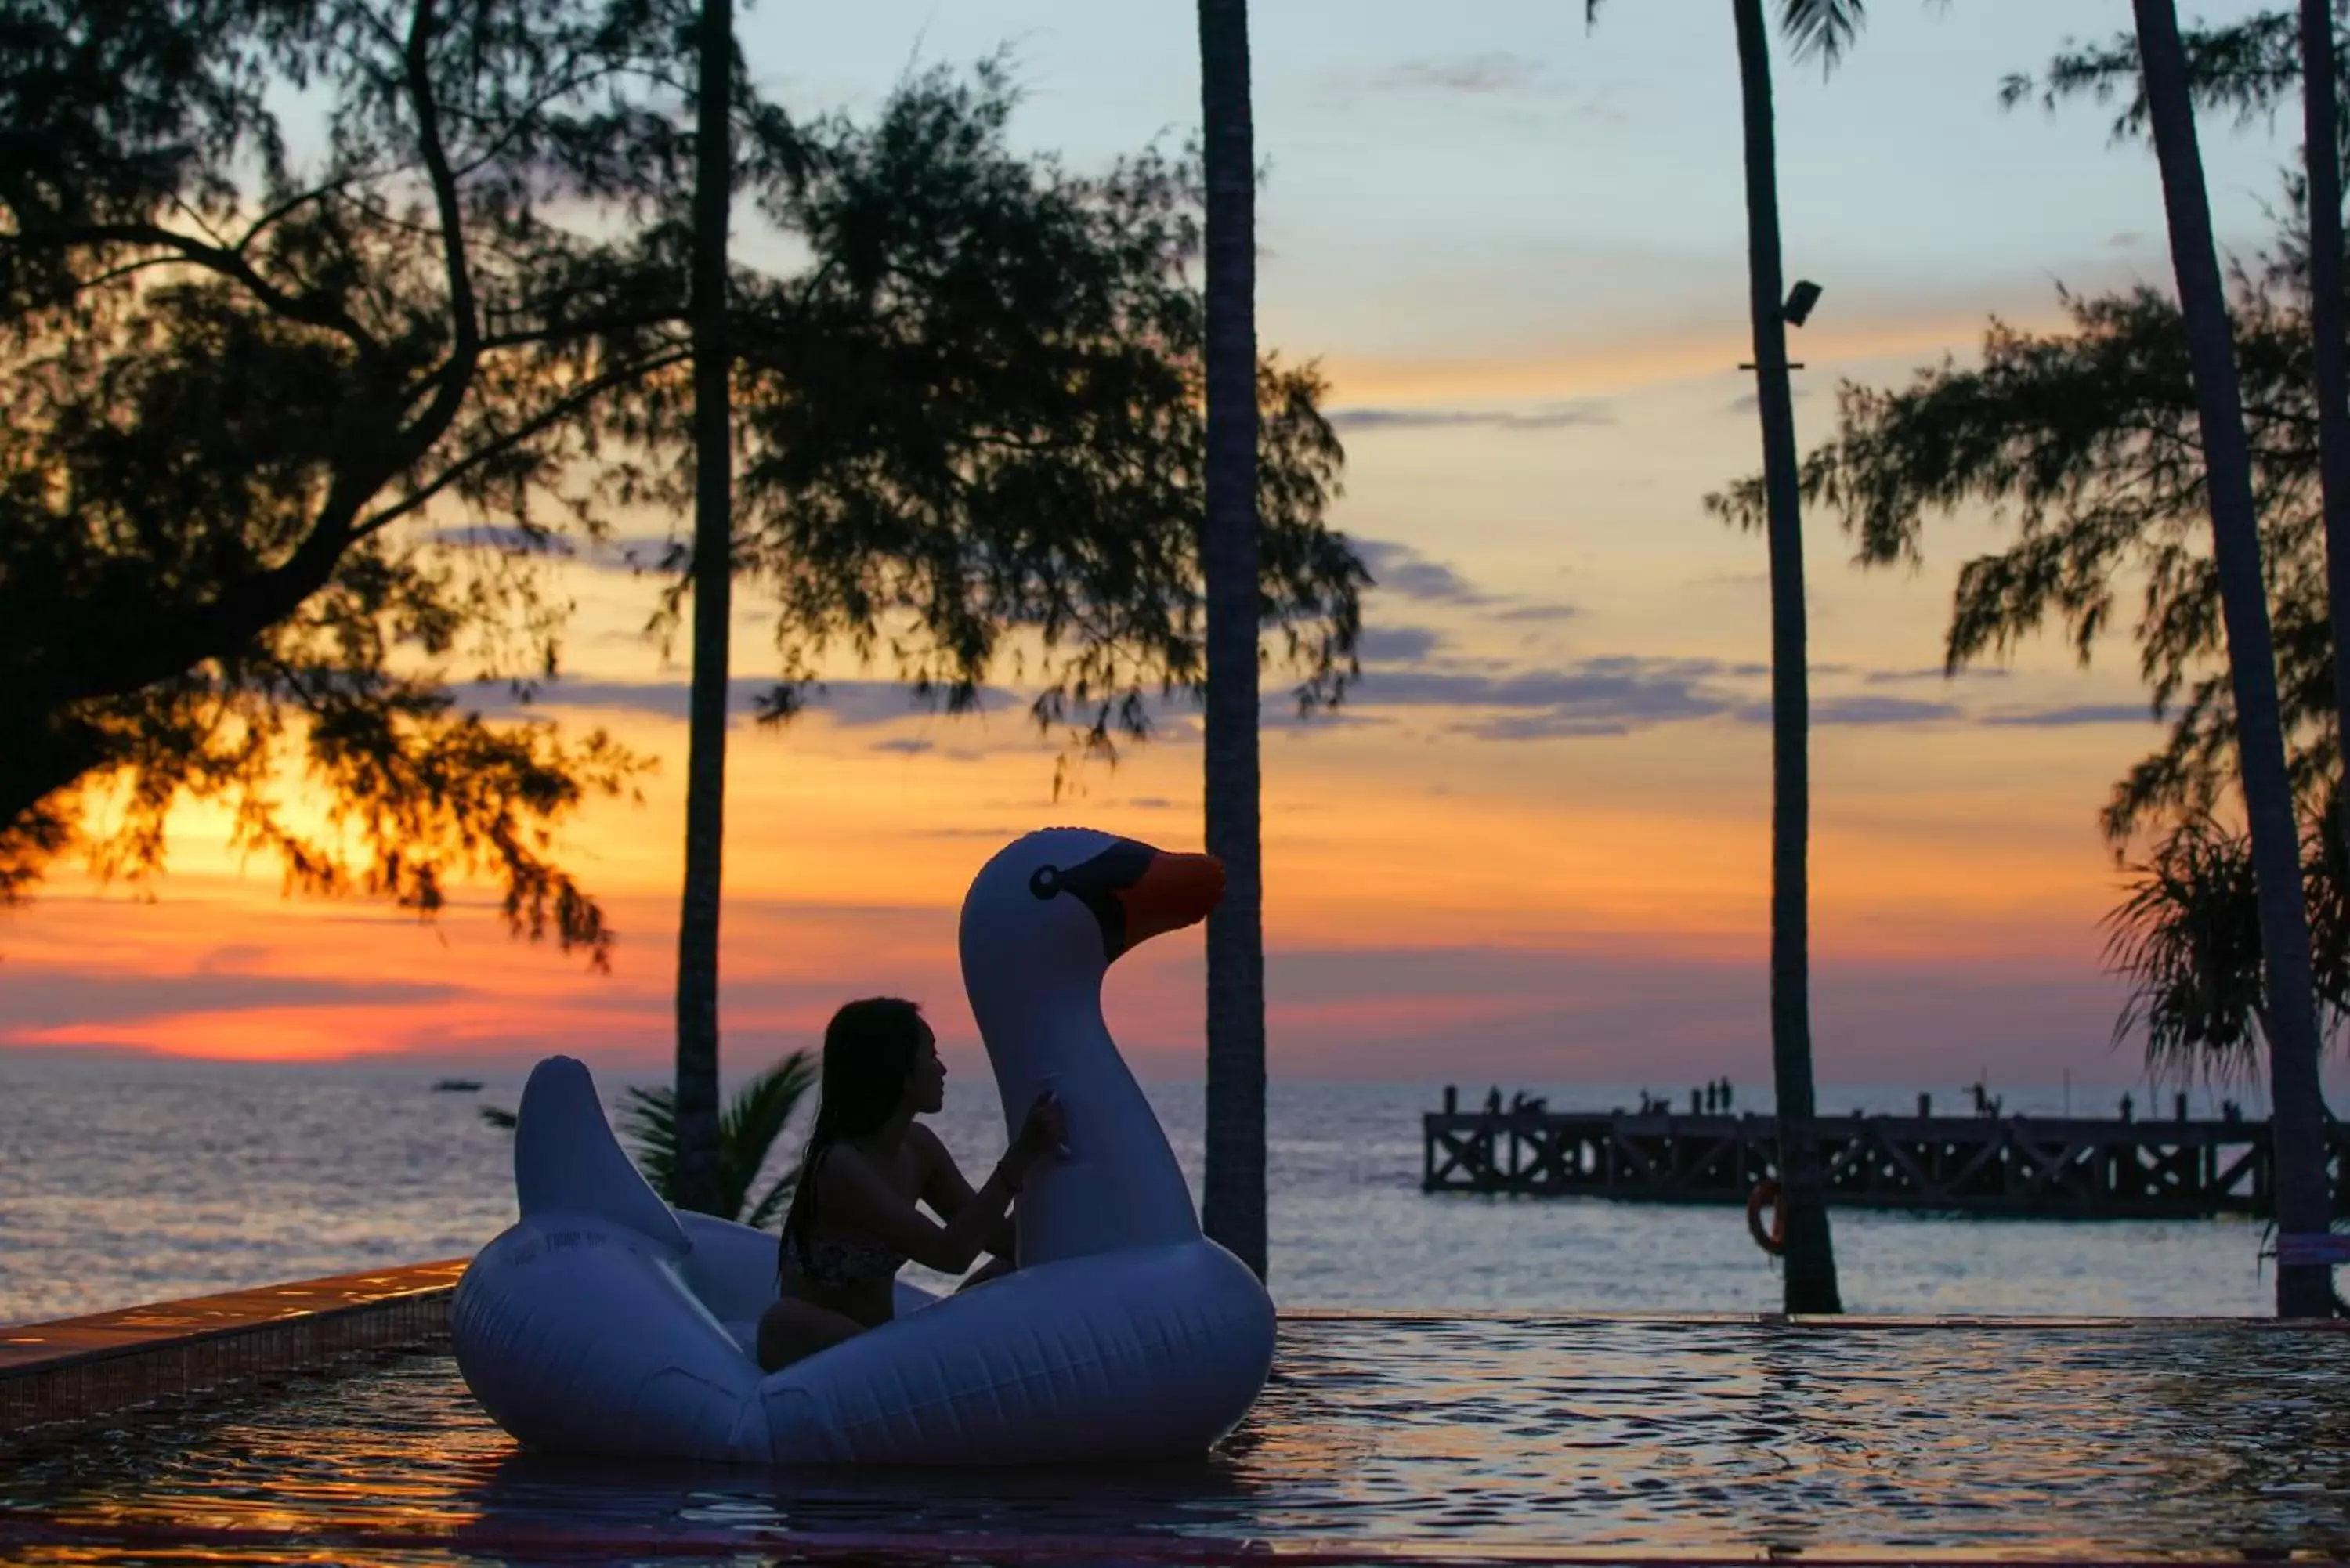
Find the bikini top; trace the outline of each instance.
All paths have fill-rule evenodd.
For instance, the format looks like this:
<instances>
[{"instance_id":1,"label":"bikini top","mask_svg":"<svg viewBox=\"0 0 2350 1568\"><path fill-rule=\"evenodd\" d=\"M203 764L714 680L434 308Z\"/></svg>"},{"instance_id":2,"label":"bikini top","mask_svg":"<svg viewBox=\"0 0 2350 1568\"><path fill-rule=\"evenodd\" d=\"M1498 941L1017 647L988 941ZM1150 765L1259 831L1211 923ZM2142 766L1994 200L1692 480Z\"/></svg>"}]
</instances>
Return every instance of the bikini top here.
<instances>
[{"instance_id":1,"label":"bikini top","mask_svg":"<svg viewBox=\"0 0 2350 1568\"><path fill-rule=\"evenodd\" d=\"M907 1255L886 1244L846 1240L811 1241L806 1244L805 1258L786 1236L779 1239L778 1260L779 1282L785 1274L795 1274L820 1287L835 1290L852 1288L892 1278L908 1260ZM803 1181L815 1180L814 1170L803 1174ZM819 1168L823 1155L830 1152L828 1148L817 1154Z\"/></svg>"},{"instance_id":2,"label":"bikini top","mask_svg":"<svg viewBox=\"0 0 2350 1568\"><path fill-rule=\"evenodd\" d=\"M908 1260L906 1255L885 1244L849 1241L821 1241L809 1243L806 1262L786 1243L780 1249L782 1268L823 1287L832 1289L849 1288L893 1277Z\"/></svg>"}]
</instances>

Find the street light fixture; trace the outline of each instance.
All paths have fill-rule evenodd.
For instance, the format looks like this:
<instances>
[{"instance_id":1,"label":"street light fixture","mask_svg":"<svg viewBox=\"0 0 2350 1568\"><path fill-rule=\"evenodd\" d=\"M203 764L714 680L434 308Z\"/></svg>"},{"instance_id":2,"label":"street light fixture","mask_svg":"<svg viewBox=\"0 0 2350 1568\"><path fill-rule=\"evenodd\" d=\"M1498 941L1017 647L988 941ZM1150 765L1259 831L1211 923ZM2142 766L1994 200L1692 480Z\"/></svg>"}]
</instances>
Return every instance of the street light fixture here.
<instances>
[{"instance_id":1,"label":"street light fixture","mask_svg":"<svg viewBox=\"0 0 2350 1568\"><path fill-rule=\"evenodd\" d=\"M1809 280L1799 280L1792 288L1783 307L1783 317L1791 326L1803 327L1823 291L1821 286Z\"/></svg>"}]
</instances>

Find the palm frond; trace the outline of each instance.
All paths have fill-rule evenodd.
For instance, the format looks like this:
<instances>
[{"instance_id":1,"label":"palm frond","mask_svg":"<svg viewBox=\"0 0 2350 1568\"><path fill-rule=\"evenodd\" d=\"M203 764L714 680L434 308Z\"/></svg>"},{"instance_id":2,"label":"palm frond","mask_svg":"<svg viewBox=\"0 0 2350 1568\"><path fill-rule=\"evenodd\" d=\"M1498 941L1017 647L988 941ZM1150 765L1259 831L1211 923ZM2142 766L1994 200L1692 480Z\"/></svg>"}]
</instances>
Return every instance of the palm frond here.
<instances>
[{"instance_id":1,"label":"palm frond","mask_svg":"<svg viewBox=\"0 0 2350 1568\"><path fill-rule=\"evenodd\" d=\"M752 1190L798 1106L816 1081L816 1063L808 1051L793 1051L744 1085L722 1114L720 1127L723 1191L734 1216L754 1226L765 1225L787 1202L797 1179L795 1167L778 1176L746 1214Z\"/></svg>"},{"instance_id":2,"label":"palm frond","mask_svg":"<svg viewBox=\"0 0 2350 1568\"><path fill-rule=\"evenodd\" d=\"M1865 19L1865 0L1780 0L1780 27L1792 43L1794 56L1800 59L1817 55L1825 69L1832 72L1855 42ZM1605 0L1585 0L1586 28L1596 26Z\"/></svg>"},{"instance_id":3,"label":"palm frond","mask_svg":"<svg viewBox=\"0 0 2350 1568\"><path fill-rule=\"evenodd\" d=\"M795 1194L800 1172L795 1161L790 1168L776 1177L749 1212L742 1216L740 1222L756 1229L766 1229L780 1222Z\"/></svg>"},{"instance_id":4,"label":"palm frond","mask_svg":"<svg viewBox=\"0 0 2350 1568\"><path fill-rule=\"evenodd\" d=\"M665 1201L674 1201L674 1180L677 1160L677 1140L673 1087L665 1084L650 1086L632 1085L624 1090L619 1128L632 1143L635 1161L648 1182Z\"/></svg>"},{"instance_id":5,"label":"palm frond","mask_svg":"<svg viewBox=\"0 0 2350 1568\"><path fill-rule=\"evenodd\" d=\"M2127 978L2131 992L2113 1031L2116 1046L2142 1030L2150 1074L2220 1083L2248 1081L2257 1075L2266 1041L2265 967L2249 837L2200 815L2176 827L2146 864L2135 866L2129 897L2106 917L2107 968ZM2309 922L2313 978L2324 1043L2338 1044L2350 1019L2350 849L2335 828L2338 805L2331 799L2303 820L2301 850L2302 888Z\"/></svg>"},{"instance_id":6,"label":"palm frond","mask_svg":"<svg viewBox=\"0 0 2350 1568\"><path fill-rule=\"evenodd\" d=\"M798 1174L795 1162L772 1179L754 1205L749 1197L802 1100L816 1084L816 1065L810 1052L796 1049L745 1084L720 1116L722 1217L761 1228L775 1221L793 1196ZM618 1128L630 1143L633 1161L663 1201L674 1202L677 1139L673 1086L667 1085L631 1085L624 1089ZM484 1106L479 1112L489 1124L512 1130L517 1126L515 1113Z\"/></svg>"},{"instance_id":7,"label":"palm frond","mask_svg":"<svg viewBox=\"0 0 2350 1568\"><path fill-rule=\"evenodd\" d=\"M2147 1063L2154 1075L2203 1076L2219 1083L2252 1076L2265 1034L2265 991L2258 904L2249 839L2200 815L2178 826L2145 864L2136 866L2128 898L2106 917L2107 968L2127 978L2131 992L2113 1031L2115 1045L2143 1031Z\"/></svg>"},{"instance_id":8,"label":"palm frond","mask_svg":"<svg viewBox=\"0 0 2350 1568\"><path fill-rule=\"evenodd\" d=\"M1864 0L1781 0L1780 26L1792 44L1794 57L1799 59L1817 55L1825 70L1832 71L1855 41L1865 18Z\"/></svg>"}]
</instances>

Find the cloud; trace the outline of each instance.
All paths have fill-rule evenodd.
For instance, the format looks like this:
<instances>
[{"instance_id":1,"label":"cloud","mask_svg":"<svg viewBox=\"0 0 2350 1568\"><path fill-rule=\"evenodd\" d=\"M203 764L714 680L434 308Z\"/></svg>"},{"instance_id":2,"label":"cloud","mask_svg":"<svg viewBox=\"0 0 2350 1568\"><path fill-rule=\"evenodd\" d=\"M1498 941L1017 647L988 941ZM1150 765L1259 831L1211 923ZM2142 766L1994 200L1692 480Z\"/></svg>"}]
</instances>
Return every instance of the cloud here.
<instances>
[{"instance_id":1,"label":"cloud","mask_svg":"<svg viewBox=\"0 0 2350 1568\"><path fill-rule=\"evenodd\" d=\"M1581 613L1577 606L1561 603L1537 603L1523 605L1496 612L1493 618L1503 621L1524 622L1555 621L1575 618Z\"/></svg>"},{"instance_id":2,"label":"cloud","mask_svg":"<svg viewBox=\"0 0 2350 1568\"><path fill-rule=\"evenodd\" d=\"M1394 90L1431 91L1481 95L1543 90L1546 83L1554 81L1544 62L1509 51L1491 51L1474 55L1408 60L1391 67L1373 78L1375 87Z\"/></svg>"},{"instance_id":3,"label":"cloud","mask_svg":"<svg viewBox=\"0 0 2350 1568\"><path fill-rule=\"evenodd\" d=\"M2043 710L2012 711L1982 716L1981 722L1991 726L2049 728L2115 724L2145 725L2158 722L2147 705L2142 704L2085 704Z\"/></svg>"},{"instance_id":4,"label":"cloud","mask_svg":"<svg viewBox=\"0 0 2350 1568\"><path fill-rule=\"evenodd\" d=\"M1625 735L1637 727L1648 727L1619 718L1563 711L1548 712L1492 716L1451 726L1451 732L1477 740L1506 742L1556 739L1573 739Z\"/></svg>"},{"instance_id":5,"label":"cloud","mask_svg":"<svg viewBox=\"0 0 2350 1568\"><path fill-rule=\"evenodd\" d=\"M428 536L432 543L456 548L486 548L517 554L567 556L577 554L574 545L563 536L548 534L534 534L517 527L485 524L473 524L433 529Z\"/></svg>"},{"instance_id":6,"label":"cloud","mask_svg":"<svg viewBox=\"0 0 2350 1568\"><path fill-rule=\"evenodd\" d=\"M903 737L877 742L869 748L875 752L897 753L911 756L926 753L936 749L933 742L918 738Z\"/></svg>"},{"instance_id":7,"label":"cloud","mask_svg":"<svg viewBox=\"0 0 2350 1568\"><path fill-rule=\"evenodd\" d=\"M245 1012L278 1009L359 1008L385 1009L457 1001L475 993L457 984L260 974L202 964L192 972L140 974L102 969L38 970L18 975L11 983L6 1021L0 1028L0 1040L34 1041L54 1031L192 1014Z\"/></svg>"},{"instance_id":8,"label":"cloud","mask_svg":"<svg viewBox=\"0 0 2350 1568\"><path fill-rule=\"evenodd\" d=\"M1840 696L1813 701L1809 720L1814 726L1868 726L1936 722L1965 717L1961 710L1953 703L1877 696ZM1756 722L1769 722L1770 712L1765 703Z\"/></svg>"},{"instance_id":9,"label":"cloud","mask_svg":"<svg viewBox=\"0 0 2350 1568\"><path fill-rule=\"evenodd\" d=\"M1364 539L1353 541L1354 547L1370 571L1378 587L1403 597L1442 603L1474 605L1491 602L1491 597L1472 587L1450 566L1423 556L1412 547L1394 542Z\"/></svg>"},{"instance_id":10,"label":"cloud","mask_svg":"<svg viewBox=\"0 0 2350 1568\"><path fill-rule=\"evenodd\" d=\"M663 533L659 535L617 535L604 541L592 551L593 564L610 570L635 571L666 568L671 550L679 552L680 566L691 542Z\"/></svg>"},{"instance_id":11,"label":"cloud","mask_svg":"<svg viewBox=\"0 0 2350 1568\"><path fill-rule=\"evenodd\" d=\"M2130 249L2140 245L2144 240L2144 234L2135 231L2121 231L2110 234L2105 243L2107 247L2115 249Z\"/></svg>"},{"instance_id":12,"label":"cloud","mask_svg":"<svg viewBox=\"0 0 2350 1568\"><path fill-rule=\"evenodd\" d=\"M1751 391L1732 399L1725 407L1725 411L1733 414L1752 414L1758 410L1759 401L1758 395ZM1792 389L1792 400L1797 401L1804 400L1813 395L1810 389L1799 386Z\"/></svg>"},{"instance_id":13,"label":"cloud","mask_svg":"<svg viewBox=\"0 0 2350 1568\"><path fill-rule=\"evenodd\" d=\"M1411 626L1366 628L1358 642L1359 656L1367 662L1409 664L1425 659L1446 641L1442 635L1430 628Z\"/></svg>"},{"instance_id":14,"label":"cloud","mask_svg":"<svg viewBox=\"0 0 2350 1568\"><path fill-rule=\"evenodd\" d=\"M1447 670L1373 670L1364 676L1357 698L1364 708L1427 707L1497 711L1463 718L1450 726L1451 733L1503 742L1615 735L1667 724L1724 717L1744 723L1768 723L1771 704L1754 694L1752 683L1769 677L1767 663L1625 656L1588 659L1562 670L1490 675ZM1810 721L1818 727L1917 724L1965 720L1968 714L1955 703L1865 693L1814 700Z\"/></svg>"},{"instance_id":15,"label":"cloud","mask_svg":"<svg viewBox=\"0 0 2350 1568\"><path fill-rule=\"evenodd\" d=\"M1766 672L1764 665L1730 665L1709 659L1664 659L1621 656L1584 660L1566 670L1500 676L1439 670L1372 671L1365 675L1358 692L1361 705L1502 710L1501 714L1465 719L1451 727L1453 732L1476 738L1505 741L1618 734L1663 724L1738 712L1748 705L1746 694L1720 690L1713 682Z\"/></svg>"},{"instance_id":16,"label":"cloud","mask_svg":"<svg viewBox=\"0 0 2350 1568\"><path fill-rule=\"evenodd\" d=\"M559 679L539 684L530 700L518 699L504 682L473 682L454 688L461 700L491 716L509 718L532 715L550 708L634 711L682 720L687 716L690 691L686 679L651 682ZM910 687L896 681L853 680L831 681L806 693L807 709L824 712L841 726L865 727L939 711L943 708L916 698ZM730 714L747 715L775 683L771 678L736 677L729 680L727 708ZM979 692L978 711L996 711L1026 702L1009 690L989 686Z\"/></svg>"},{"instance_id":17,"label":"cloud","mask_svg":"<svg viewBox=\"0 0 2350 1568\"><path fill-rule=\"evenodd\" d=\"M1928 723L1966 719L1966 713L1955 704L1899 698L1862 695L1814 699L1810 706L1809 722L1813 727L1859 727ZM1743 705L1735 715L1741 722L1754 724L1770 724L1773 712L1768 700Z\"/></svg>"},{"instance_id":18,"label":"cloud","mask_svg":"<svg viewBox=\"0 0 2350 1568\"><path fill-rule=\"evenodd\" d=\"M1862 675L1864 684L1876 685L1911 682L1938 681L1960 679L2002 680L2010 678L2012 672L2008 668L1993 665L1969 667L1955 672L1948 671L1941 666L1872 670Z\"/></svg>"},{"instance_id":19,"label":"cloud","mask_svg":"<svg viewBox=\"0 0 2350 1568\"><path fill-rule=\"evenodd\" d=\"M1539 406L1531 410L1395 408L1368 407L1333 410L1328 416L1330 424L1341 430L1481 428L1521 431L1612 424L1617 421L1612 404L1604 400L1589 399Z\"/></svg>"}]
</instances>

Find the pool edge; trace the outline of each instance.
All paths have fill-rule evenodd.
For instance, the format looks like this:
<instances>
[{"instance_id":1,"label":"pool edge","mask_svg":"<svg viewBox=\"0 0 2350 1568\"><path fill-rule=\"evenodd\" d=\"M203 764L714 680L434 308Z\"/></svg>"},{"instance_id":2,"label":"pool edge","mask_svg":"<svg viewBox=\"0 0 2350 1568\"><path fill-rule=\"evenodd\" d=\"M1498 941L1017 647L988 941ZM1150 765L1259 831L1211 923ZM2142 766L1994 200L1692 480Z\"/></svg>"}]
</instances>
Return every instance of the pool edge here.
<instances>
[{"instance_id":1,"label":"pool edge","mask_svg":"<svg viewBox=\"0 0 2350 1568\"><path fill-rule=\"evenodd\" d=\"M47 1438L137 1408L215 1393L276 1376L324 1370L349 1356L445 1342L450 1297L469 1260L456 1259L256 1287L47 1322L0 1326L0 1449L33 1436Z\"/></svg>"}]
</instances>

